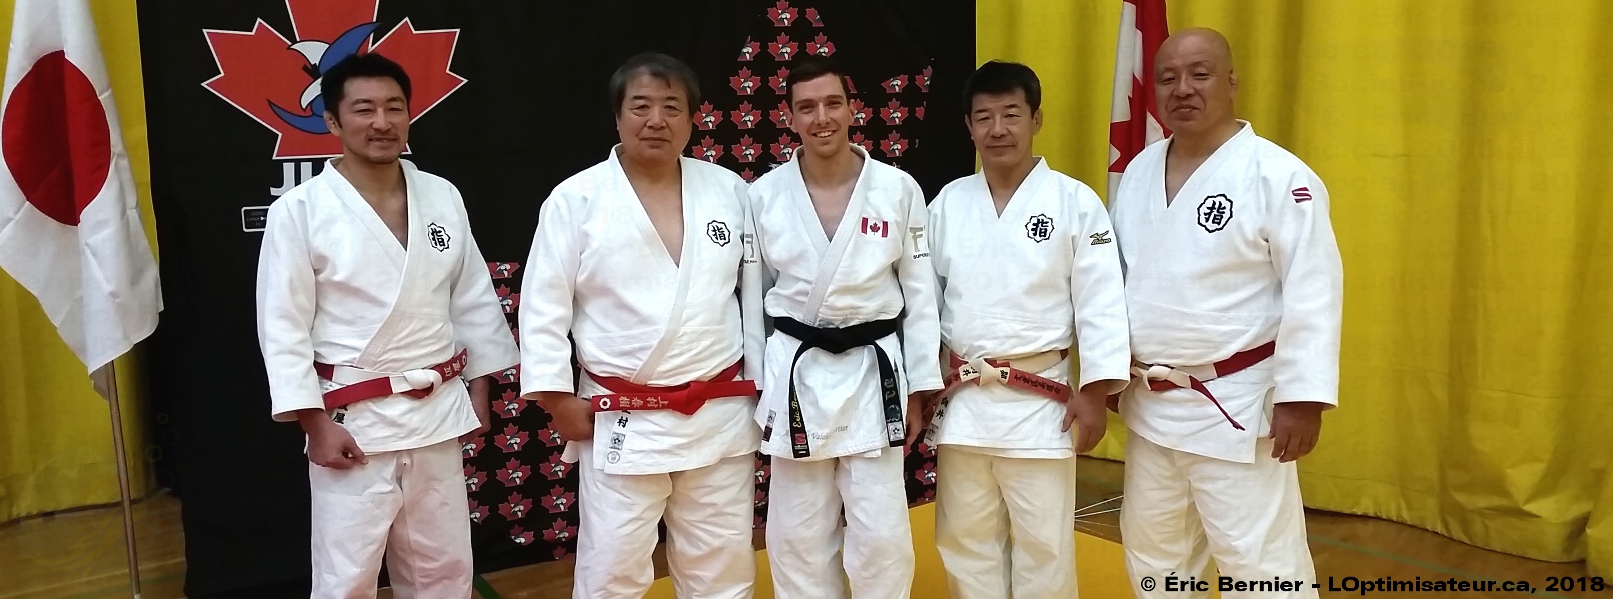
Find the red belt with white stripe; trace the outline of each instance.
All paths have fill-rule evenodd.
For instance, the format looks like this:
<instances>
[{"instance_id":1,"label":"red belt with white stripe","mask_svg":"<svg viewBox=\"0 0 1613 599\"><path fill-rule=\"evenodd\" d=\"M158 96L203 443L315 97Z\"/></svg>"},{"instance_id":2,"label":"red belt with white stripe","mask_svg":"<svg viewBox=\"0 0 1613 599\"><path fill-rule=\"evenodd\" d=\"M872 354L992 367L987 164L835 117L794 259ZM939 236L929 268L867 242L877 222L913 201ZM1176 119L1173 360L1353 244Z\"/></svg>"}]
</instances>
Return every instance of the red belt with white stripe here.
<instances>
[{"instance_id":1,"label":"red belt with white stripe","mask_svg":"<svg viewBox=\"0 0 1613 599\"><path fill-rule=\"evenodd\" d=\"M592 397L590 402L595 412L635 410L671 410L687 415L694 415L708 400L741 396L753 396L758 392L754 381L738 379L742 365L741 360L728 367L707 381L696 381L676 386L656 387L636 384L621 378L603 376L588 372L588 376L611 393Z\"/></svg>"},{"instance_id":2,"label":"red belt with white stripe","mask_svg":"<svg viewBox=\"0 0 1613 599\"><path fill-rule=\"evenodd\" d=\"M966 360L954 352L949 351L949 368L944 380L944 388L938 396L947 396L963 385L972 382L981 385L993 383L1038 394L1058 402L1067 402L1071 391L1068 385L1034 374L1058 363L1068 356L1068 350L1046 352L1020 359L986 359ZM1056 354L1057 360L1050 360Z\"/></svg>"},{"instance_id":3,"label":"red belt with white stripe","mask_svg":"<svg viewBox=\"0 0 1613 599\"><path fill-rule=\"evenodd\" d=\"M1134 377L1145 380L1152 391L1159 392L1181 388L1191 388L1210 400L1234 428L1241 431L1246 429L1229 415L1203 382L1236 373L1260 363L1274 355L1276 344L1275 340L1260 346L1240 352L1226 359L1207 366L1183 367L1172 367L1134 362L1132 370Z\"/></svg>"},{"instance_id":4,"label":"red belt with white stripe","mask_svg":"<svg viewBox=\"0 0 1613 599\"><path fill-rule=\"evenodd\" d=\"M321 379L344 385L323 393L323 401L328 411L360 401L400 394L419 399L429 396L437 386L461 376L468 362L468 350L460 350L452 359L426 368L395 374L371 372L348 366L339 366L316 362L313 366Z\"/></svg>"}]
</instances>

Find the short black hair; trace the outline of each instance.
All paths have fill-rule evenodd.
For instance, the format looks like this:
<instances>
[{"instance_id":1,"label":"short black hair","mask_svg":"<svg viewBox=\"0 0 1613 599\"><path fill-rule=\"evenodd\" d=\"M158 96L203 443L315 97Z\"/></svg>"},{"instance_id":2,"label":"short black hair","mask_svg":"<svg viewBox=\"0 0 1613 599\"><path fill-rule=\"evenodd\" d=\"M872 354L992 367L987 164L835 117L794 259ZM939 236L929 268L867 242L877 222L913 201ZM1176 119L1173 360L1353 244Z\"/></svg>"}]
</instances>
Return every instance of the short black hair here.
<instances>
[{"instance_id":1,"label":"short black hair","mask_svg":"<svg viewBox=\"0 0 1613 599\"><path fill-rule=\"evenodd\" d=\"M1042 94L1039 78L1031 68L1021 63L996 60L992 60L979 67L969 78L964 85L964 105L966 112L973 113L973 101L977 95L1005 95L1017 90L1022 90L1032 112L1039 110Z\"/></svg>"},{"instance_id":2,"label":"short black hair","mask_svg":"<svg viewBox=\"0 0 1613 599\"><path fill-rule=\"evenodd\" d=\"M676 83L681 84L687 96L687 108L692 114L701 102L701 93L697 75L687 64L668 55L656 52L644 52L628 59L611 77L609 85L612 102L612 114L619 114L626 98L626 88L633 80L642 75L647 75L661 80L670 86Z\"/></svg>"},{"instance_id":3,"label":"short black hair","mask_svg":"<svg viewBox=\"0 0 1613 599\"><path fill-rule=\"evenodd\" d=\"M846 73L833 59L822 56L808 54L798 56L799 63L789 71L785 79L787 104L793 105L793 91L797 83L816 79L825 75L834 75L840 82L843 92L849 93L845 83Z\"/></svg>"},{"instance_id":4,"label":"short black hair","mask_svg":"<svg viewBox=\"0 0 1613 599\"><path fill-rule=\"evenodd\" d=\"M332 67L321 76L321 94L325 103L325 110L334 115L339 115L339 107L345 96L345 85L348 80L356 78L391 78L400 86L407 106L411 99L412 87L406 71L397 63L379 54L371 52L345 58Z\"/></svg>"}]
</instances>

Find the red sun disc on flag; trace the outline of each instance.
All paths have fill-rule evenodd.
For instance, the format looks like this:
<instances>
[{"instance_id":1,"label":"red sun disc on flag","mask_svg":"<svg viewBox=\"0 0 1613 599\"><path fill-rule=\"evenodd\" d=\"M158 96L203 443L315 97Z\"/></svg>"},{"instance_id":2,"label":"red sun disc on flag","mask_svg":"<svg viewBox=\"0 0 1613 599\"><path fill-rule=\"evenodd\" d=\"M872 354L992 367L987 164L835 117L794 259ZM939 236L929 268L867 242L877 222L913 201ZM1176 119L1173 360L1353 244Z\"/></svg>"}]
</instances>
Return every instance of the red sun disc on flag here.
<instances>
[{"instance_id":1,"label":"red sun disc on flag","mask_svg":"<svg viewBox=\"0 0 1613 599\"><path fill-rule=\"evenodd\" d=\"M89 78L67 59L64 51L55 51L42 56L22 78L13 90L0 119L0 148L7 166L26 200L47 216L65 225L78 226L83 209L99 194L107 179L111 164L111 140L109 123L102 104Z\"/></svg>"}]
</instances>

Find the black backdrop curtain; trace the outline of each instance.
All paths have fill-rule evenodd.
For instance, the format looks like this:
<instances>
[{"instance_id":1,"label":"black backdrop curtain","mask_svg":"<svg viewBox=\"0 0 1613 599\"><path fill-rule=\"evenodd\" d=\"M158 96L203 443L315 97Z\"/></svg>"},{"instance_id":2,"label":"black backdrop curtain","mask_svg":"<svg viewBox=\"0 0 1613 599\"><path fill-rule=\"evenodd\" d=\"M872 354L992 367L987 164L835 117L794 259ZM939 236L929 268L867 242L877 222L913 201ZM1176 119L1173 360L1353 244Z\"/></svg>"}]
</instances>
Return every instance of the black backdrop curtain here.
<instances>
[{"instance_id":1,"label":"black backdrop curtain","mask_svg":"<svg viewBox=\"0 0 1613 599\"><path fill-rule=\"evenodd\" d=\"M144 0L140 12L152 169L166 307L149 355L155 410L165 451L158 478L183 498L188 563L186 591L189 597L284 597L307 593L309 570L307 473L299 429L271 422L254 321L254 282L263 208L292 185L323 169L324 157L340 150L330 139L294 128L320 52L342 52L341 35L360 26L361 51L373 50L404 63L416 84L409 160L456 183L465 196L475 233L513 320L520 284L525 259L541 201L564 178L603 159L616 139L607 93L607 79L621 62L640 51L657 50L679 57L699 71L706 103L689 152L751 177L767 171L799 140L779 124L782 96L774 83L801 53L829 53L849 70L859 117L852 136L874 156L909 171L932 197L947 181L971 172L974 158L962 123L959 94L975 57L973 2L836 0L651 3L620 1L230 0ZM494 430L464 451L479 572L567 557L575 547L575 473L558 459L560 447L542 410L516 401L515 372L494 388ZM933 498L933 451L910 454L909 497L917 503ZM767 464L758 460L757 523L765 515Z\"/></svg>"}]
</instances>

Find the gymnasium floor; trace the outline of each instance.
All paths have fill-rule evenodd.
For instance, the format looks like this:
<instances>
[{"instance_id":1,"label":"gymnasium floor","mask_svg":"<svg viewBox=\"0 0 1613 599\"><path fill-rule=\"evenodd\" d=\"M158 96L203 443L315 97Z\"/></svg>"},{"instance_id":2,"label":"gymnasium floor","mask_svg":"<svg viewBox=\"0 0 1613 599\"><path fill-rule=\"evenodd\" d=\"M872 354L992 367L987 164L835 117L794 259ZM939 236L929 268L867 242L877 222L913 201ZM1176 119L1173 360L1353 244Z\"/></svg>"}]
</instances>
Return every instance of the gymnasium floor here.
<instances>
[{"instance_id":1,"label":"gymnasium floor","mask_svg":"<svg viewBox=\"0 0 1613 599\"><path fill-rule=\"evenodd\" d=\"M1419 529L1380 520L1312 511L1307 513L1311 545L1323 586L1322 597L1360 597L1359 593L1327 591L1326 578L1394 579L1529 580L1538 587L1533 596L1550 598L1613 597L1613 592L1545 592L1546 577L1585 577L1584 562L1561 564L1541 562L1471 547ZM67 512L0 525L0 599L114 599L128 596L119 510L115 507ZM178 499L160 494L136 505L136 534L141 557L143 599L172 599L182 597L184 563ZM1081 583L1085 599L1127 599L1123 568L1119 556L1116 514L1111 512L1084 519L1078 527ZM563 599L570 596L570 562L562 561L491 573L478 585L480 599ZM1083 504L1095 503L1120 494L1121 464L1082 457L1078 487ZM1523 597L1522 593L1467 593L1374 593L1367 596L1494 598ZM928 538L929 510L915 511L915 538ZM927 558L920 552L921 573ZM757 598L766 599L772 593L762 591ZM649 598L662 596L658 587Z\"/></svg>"}]
</instances>

